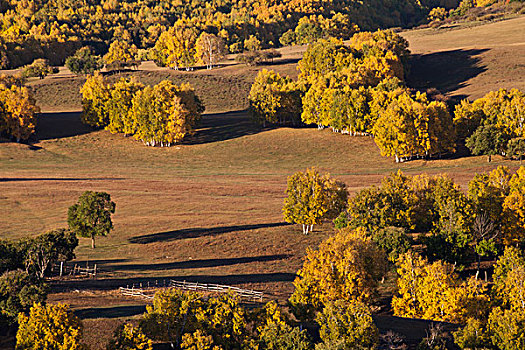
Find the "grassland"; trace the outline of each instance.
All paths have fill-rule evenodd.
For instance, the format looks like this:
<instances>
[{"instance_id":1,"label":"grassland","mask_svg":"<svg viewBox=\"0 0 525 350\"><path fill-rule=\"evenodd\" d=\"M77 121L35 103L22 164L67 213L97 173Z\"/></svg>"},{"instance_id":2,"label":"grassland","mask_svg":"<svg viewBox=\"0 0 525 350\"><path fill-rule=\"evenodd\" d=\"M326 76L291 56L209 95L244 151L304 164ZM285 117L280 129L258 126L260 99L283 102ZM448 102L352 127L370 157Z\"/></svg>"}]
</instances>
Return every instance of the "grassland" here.
<instances>
[{"instance_id":1,"label":"grassland","mask_svg":"<svg viewBox=\"0 0 525 350\"><path fill-rule=\"evenodd\" d=\"M292 281L308 246L315 246L332 231L329 223L317 228L312 235L303 236L299 227L283 224L281 212L287 175L314 165L346 182L352 193L364 187L379 183L383 176L398 169L408 173L447 173L464 186L475 173L503 165L514 167L520 165L497 157L491 164L483 157L467 157L427 161L421 160L399 164L381 156L372 139L365 137L352 137L314 128L258 128L251 123L245 111L250 84L260 68L272 68L284 74L297 75L296 60L304 48L283 49L283 61L267 67L250 67L231 65L210 71L180 72L143 66L141 71L124 73L146 83L153 83L166 78L179 82L190 82L207 105L207 112L199 129L181 145L169 148L149 148L132 139L102 131L93 131L79 122L80 97L77 91L84 81L63 71L57 76L30 83L44 112L39 118L38 141L32 145L0 143L0 237L14 239L66 225L67 209L84 190L108 191L117 205L114 221L115 229L107 238L98 238L97 249L91 250L89 240L82 240L77 251L77 263L96 262L102 272L96 280L55 283L50 301L67 301L85 317L88 323L101 329L99 334L90 328L85 336L95 348L101 347L117 321L131 316L138 301L122 299L113 292L115 288L131 283L170 278L239 285L264 291L272 298L284 299L292 290ZM417 57L410 78L422 87L440 85L448 94L475 97L498 87L524 87L524 44L520 41L525 28L525 16L512 20L457 30L423 30L404 33ZM454 74L458 61L473 69L467 74ZM427 74L438 69L440 73Z\"/></svg>"}]
</instances>

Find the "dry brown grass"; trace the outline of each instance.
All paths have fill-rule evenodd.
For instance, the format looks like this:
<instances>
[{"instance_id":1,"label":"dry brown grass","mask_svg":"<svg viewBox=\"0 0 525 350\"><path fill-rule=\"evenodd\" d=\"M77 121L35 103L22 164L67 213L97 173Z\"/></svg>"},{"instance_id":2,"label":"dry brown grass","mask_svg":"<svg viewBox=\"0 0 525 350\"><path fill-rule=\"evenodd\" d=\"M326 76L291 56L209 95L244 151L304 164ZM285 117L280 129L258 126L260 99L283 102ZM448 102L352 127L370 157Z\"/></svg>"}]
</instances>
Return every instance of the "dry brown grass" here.
<instances>
[{"instance_id":1,"label":"dry brown grass","mask_svg":"<svg viewBox=\"0 0 525 350\"><path fill-rule=\"evenodd\" d=\"M409 80L417 87L436 87L453 97L467 97L471 99L479 98L490 91L502 88L518 88L525 91L525 23L525 15L517 18L472 27L467 24L454 28L413 30L401 33L409 42L412 53L420 56L415 61Z\"/></svg>"}]
</instances>

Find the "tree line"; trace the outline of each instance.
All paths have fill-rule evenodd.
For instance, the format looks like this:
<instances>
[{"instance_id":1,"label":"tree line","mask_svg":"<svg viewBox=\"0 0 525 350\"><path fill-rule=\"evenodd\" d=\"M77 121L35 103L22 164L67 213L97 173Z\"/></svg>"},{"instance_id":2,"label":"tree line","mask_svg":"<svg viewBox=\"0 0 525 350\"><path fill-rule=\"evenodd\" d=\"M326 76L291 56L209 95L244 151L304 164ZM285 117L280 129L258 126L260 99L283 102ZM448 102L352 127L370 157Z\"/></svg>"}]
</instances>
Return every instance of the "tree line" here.
<instances>
[{"instance_id":1,"label":"tree line","mask_svg":"<svg viewBox=\"0 0 525 350\"><path fill-rule=\"evenodd\" d=\"M97 73L94 76L89 76L81 89L83 111L81 117L83 123L99 128L104 128L113 133L121 133L129 135L149 146L168 146L182 141L185 135L192 133L201 117L204 107L197 95L189 84L183 84L179 86L168 80L165 80L154 86L146 86L133 80L121 79L112 85L105 82L101 75Z\"/></svg>"},{"instance_id":2,"label":"tree line","mask_svg":"<svg viewBox=\"0 0 525 350\"><path fill-rule=\"evenodd\" d=\"M184 23L186 27L197 29L198 35L204 32L222 37L229 52L241 52L250 36L256 37L265 48L274 47L282 43L301 42L324 35L336 35L340 32L348 33L354 31L356 26L366 30L398 26L407 27L426 22L429 11L438 6L449 9L457 6L457 1L427 0L421 2L412 0L399 0L388 2L379 0L363 3L356 1L347 2L323 0L286 1L282 0L269 2L257 0L238 1L230 0L177 2L143 1L125 2L93 0L86 1L75 0L66 2L55 0L35 1L3 1L0 7L0 20L3 28L0 32L0 60L2 68L23 66L38 58L46 58L54 65L63 64L64 60L82 46L91 45L102 56L113 41L124 41L142 50L153 47L162 34L177 24Z\"/></svg>"}]
</instances>

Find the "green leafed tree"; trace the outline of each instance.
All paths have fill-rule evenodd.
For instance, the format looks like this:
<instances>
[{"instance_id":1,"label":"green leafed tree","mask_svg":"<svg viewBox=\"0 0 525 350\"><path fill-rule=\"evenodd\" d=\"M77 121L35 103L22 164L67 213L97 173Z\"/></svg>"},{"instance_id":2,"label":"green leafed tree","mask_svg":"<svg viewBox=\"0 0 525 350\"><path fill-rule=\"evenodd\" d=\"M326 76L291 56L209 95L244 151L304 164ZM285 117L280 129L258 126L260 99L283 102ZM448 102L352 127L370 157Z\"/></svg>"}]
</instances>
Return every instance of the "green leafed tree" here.
<instances>
[{"instance_id":1,"label":"green leafed tree","mask_svg":"<svg viewBox=\"0 0 525 350\"><path fill-rule=\"evenodd\" d=\"M104 64L100 56L95 55L90 47L83 47L76 51L74 55L67 58L65 64L68 69L72 72L76 74L92 74L96 71L102 69Z\"/></svg>"},{"instance_id":2,"label":"green leafed tree","mask_svg":"<svg viewBox=\"0 0 525 350\"><path fill-rule=\"evenodd\" d=\"M2 318L9 324L15 323L17 317L20 312L27 312L34 303L44 302L47 296L48 290L47 285L41 280L21 270L15 270L6 272L0 276L0 319Z\"/></svg>"},{"instance_id":3,"label":"green leafed tree","mask_svg":"<svg viewBox=\"0 0 525 350\"><path fill-rule=\"evenodd\" d=\"M79 198L78 202L70 207L68 211L68 223L70 230L82 237L86 237L91 238L93 250L95 247L95 236L106 236L113 228L113 224L110 216L115 212L115 203L111 201L110 194L102 192L85 191Z\"/></svg>"},{"instance_id":4,"label":"green leafed tree","mask_svg":"<svg viewBox=\"0 0 525 350\"><path fill-rule=\"evenodd\" d=\"M25 247L25 262L27 271L36 273L38 277L43 278L49 266L53 263L59 261L68 261L75 258L74 250L78 244L78 239L74 233L63 229L59 229L50 231L31 239L22 242Z\"/></svg>"},{"instance_id":5,"label":"green leafed tree","mask_svg":"<svg viewBox=\"0 0 525 350\"><path fill-rule=\"evenodd\" d=\"M482 125L468 138L466 140L466 145L474 155L488 155L488 162L490 162L493 155L502 154L506 149L509 137L505 130L495 125Z\"/></svg>"}]
</instances>

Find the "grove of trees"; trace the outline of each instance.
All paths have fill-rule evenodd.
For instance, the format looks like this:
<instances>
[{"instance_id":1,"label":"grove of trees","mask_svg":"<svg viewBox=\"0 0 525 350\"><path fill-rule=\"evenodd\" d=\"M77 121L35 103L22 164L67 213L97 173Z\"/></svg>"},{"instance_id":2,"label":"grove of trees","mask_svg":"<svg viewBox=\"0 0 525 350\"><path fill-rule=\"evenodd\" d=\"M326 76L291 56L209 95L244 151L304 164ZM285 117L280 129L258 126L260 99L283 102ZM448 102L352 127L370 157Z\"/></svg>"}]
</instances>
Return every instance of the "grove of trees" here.
<instances>
[{"instance_id":1,"label":"grove of trees","mask_svg":"<svg viewBox=\"0 0 525 350\"><path fill-rule=\"evenodd\" d=\"M0 32L0 68L18 67L28 64L38 58L48 59L52 65L60 65L80 48L87 45L94 46L98 55L103 55L114 42L124 42L139 49L149 49L155 46L160 37L167 33L185 41L188 37L171 32L173 28L192 29L194 38L187 41L196 40L203 32L221 38L229 52L240 52L250 42L257 40L262 48L273 47L280 44L305 43L327 35L348 39L357 27L367 30L399 26L407 27L426 22L428 13L435 7L450 9L457 6L458 1L432 0L419 1L409 0L398 0L391 2L379 0L363 3L357 1L339 2L324 0L280 0L269 2L258 0L239 1L225 0L206 2L199 1L183 2L138 1L132 2L104 1L99 0L83 1L76 0L65 2L54 0L44 0L39 2L15 1L5 1L0 8L0 18L3 28Z\"/></svg>"},{"instance_id":2,"label":"grove of trees","mask_svg":"<svg viewBox=\"0 0 525 350\"><path fill-rule=\"evenodd\" d=\"M290 310L300 322L319 321L321 337L328 349L374 348L379 341L373 320L369 317L379 302L379 285L394 272L391 308L395 316L454 323L459 327L448 340L441 332L439 327L433 328L417 349L448 349L453 342L462 349L521 349L525 344L525 259L523 248L525 244L525 229L523 215L525 187L525 166L513 173L506 167L498 167L490 172L478 174L470 181L466 193L446 175L430 176L426 175L408 176L398 172L384 178L381 186L367 188L348 199L348 207L335 221L336 233L328 238L316 249L308 249L305 261L294 282L295 290L289 300ZM480 261L493 267L492 281L480 278ZM318 198L319 194L311 190L305 197ZM348 309L359 310L356 314L348 315ZM302 189L302 184L296 184L297 191ZM321 210L327 210L330 204L325 204ZM324 192L327 196L331 192L325 188Z\"/></svg>"},{"instance_id":3,"label":"grove of trees","mask_svg":"<svg viewBox=\"0 0 525 350\"><path fill-rule=\"evenodd\" d=\"M81 118L84 123L99 128L105 128L113 133L122 133L129 135L149 146L170 146L181 141L185 135L192 133L198 122L205 108L191 86L187 84L177 85L167 79L154 86L145 86L133 80L122 79L112 85L106 83L99 73L92 76L88 76L87 81L81 89L83 110Z\"/></svg>"},{"instance_id":4,"label":"grove of trees","mask_svg":"<svg viewBox=\"0 0 525 350\"><path fill-rule=\"evenodd\" d=\"M409 54L407 40L390 30L380 30L375 32L359 32L353 35L347 45L335 38L321 39L310 43L299 64L300 74L297 82L271 71L261 70L255 79L249 95L250 111L253 119L264 127L267 123L282 125L315 124L321 129L329 126L333 131L354 136L363 135L371 136L384 156L394 157L397 162L419 158L439 157L454 153L458 144L465 143L474 155L485 154L490 156L498 154L521 160L525 154L524 128L525 114L525 94L517 89L494 91L471 103L466 100L460 101L452 114L450 108L439 93L428 94L408 88L404 82Z\"/></svg>"}]
</instances>

